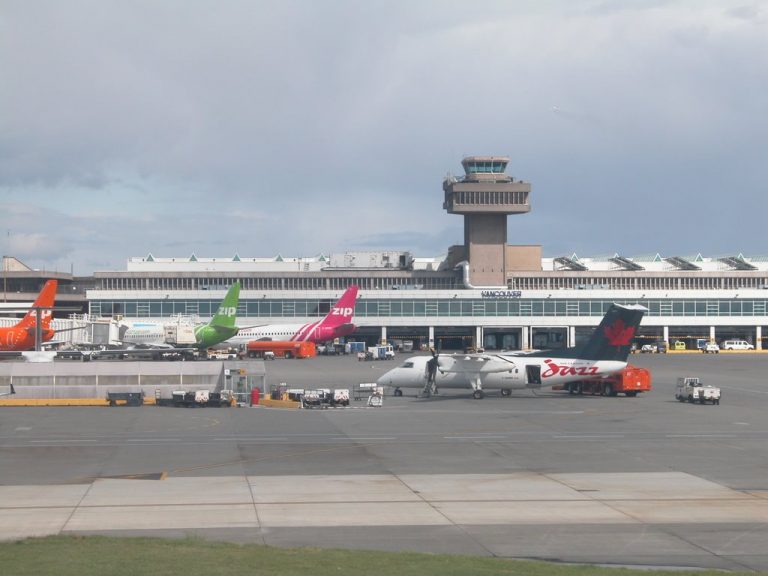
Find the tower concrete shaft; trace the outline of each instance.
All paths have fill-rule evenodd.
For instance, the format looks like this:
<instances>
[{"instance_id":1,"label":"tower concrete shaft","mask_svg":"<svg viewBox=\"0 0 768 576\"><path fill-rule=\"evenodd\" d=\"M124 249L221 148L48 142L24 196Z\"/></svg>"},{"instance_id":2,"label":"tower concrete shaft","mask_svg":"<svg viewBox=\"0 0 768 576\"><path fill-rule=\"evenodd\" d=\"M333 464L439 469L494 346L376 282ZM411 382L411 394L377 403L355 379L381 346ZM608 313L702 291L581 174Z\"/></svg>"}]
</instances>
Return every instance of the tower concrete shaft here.
<instances>
[{"instance_id":1,"label":"tower concrete shaft","mask_svg":"<svg viewBox=\"0 0 768 576\"><path fill-rule=\"evenodd\" d=\"M472 156L462 159L465 174L463 178L448 177L443 181L444 199L444 209L451 214L460 214L464 216L464 248L469 267L471 283L475 285L501 286L506 285L507 257L507 215L530 212L530 184L515 180L504 172L510 158L493 156Z\"/></svg>"}]
</instances>

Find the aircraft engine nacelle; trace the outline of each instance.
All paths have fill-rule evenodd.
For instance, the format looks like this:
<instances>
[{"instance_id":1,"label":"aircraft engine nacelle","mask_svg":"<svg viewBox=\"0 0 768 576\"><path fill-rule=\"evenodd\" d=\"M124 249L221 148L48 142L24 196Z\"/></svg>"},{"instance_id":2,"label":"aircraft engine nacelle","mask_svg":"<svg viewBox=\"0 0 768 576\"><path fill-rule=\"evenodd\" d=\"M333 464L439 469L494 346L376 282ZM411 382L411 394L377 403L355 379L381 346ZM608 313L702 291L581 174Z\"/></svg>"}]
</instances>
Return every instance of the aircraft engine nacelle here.
<instances>
[{"instance_id":1,"label":"aircraft engine nacelle","mask_svg":"<svg viewBox=\"0 0 768 576\"><path fill-rule=\"evenodd\" d=\"M332 340L337 337L336 331L333 327L325 326L321 326L316 329L313 340L323 342L330 340Z\"/></svg>"},{"instance_id":2,"label":"aircraft engine nacelle","mask_svg":"<svg viewBox=\"0 0 768 576\"><path fill-rule=\"evenodd\" d=\"M350 323L337 326L319 326L315 331L313 338L316 341L323 342L351 334L353 333L356 328L353 324Z\"/></svg>"}]
</instances>

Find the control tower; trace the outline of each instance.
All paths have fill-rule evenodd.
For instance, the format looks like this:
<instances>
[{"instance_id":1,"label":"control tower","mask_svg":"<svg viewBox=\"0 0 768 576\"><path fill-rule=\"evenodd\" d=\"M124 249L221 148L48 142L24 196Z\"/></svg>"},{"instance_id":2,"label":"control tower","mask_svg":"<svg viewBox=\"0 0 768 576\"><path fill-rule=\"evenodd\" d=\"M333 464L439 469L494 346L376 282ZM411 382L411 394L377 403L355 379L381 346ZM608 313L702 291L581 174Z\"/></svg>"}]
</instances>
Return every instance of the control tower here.
<instances>
[{"instance_id":1,"label":"control tower","mask_svg":"<svg viewBox=\"0 0 768 576\"><path fill-rule=\"evenodd\" d=\"M505 173L509 158L494 156L469 156L461 160L466 176L459 178L450 176L443 181L444 200L443 208L450 214L460 214L464 216L464 257L469 263L469 273L471 285L494 286L506 286L506 270L518 267L509 262L511 246L507 246L507 215L530 212L530 184L515 180ZM527 254L524 259L536 259L534 254Z\"/></svg>"}]
</instances>

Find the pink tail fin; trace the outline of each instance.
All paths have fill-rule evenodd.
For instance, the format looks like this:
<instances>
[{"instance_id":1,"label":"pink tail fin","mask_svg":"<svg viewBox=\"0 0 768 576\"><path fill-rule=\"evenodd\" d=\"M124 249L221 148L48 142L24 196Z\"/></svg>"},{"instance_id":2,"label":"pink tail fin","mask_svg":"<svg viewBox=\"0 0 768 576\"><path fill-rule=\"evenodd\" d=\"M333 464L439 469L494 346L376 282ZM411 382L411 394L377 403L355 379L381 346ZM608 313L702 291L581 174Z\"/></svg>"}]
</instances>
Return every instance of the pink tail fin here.
<instances>
[{"instance_id":1,"label":"pink tail fin","mask_svg":"<svg viewBox=\"0 0 768 576\"><path fill-rule=\"evenodd\" d=\"M344 293L335 305L331 309L329 313L322 322L323 327L335 327L351 323L354 315L355 306L358 290L357 285L351 285Z\"/></svg>"}]
</instances>

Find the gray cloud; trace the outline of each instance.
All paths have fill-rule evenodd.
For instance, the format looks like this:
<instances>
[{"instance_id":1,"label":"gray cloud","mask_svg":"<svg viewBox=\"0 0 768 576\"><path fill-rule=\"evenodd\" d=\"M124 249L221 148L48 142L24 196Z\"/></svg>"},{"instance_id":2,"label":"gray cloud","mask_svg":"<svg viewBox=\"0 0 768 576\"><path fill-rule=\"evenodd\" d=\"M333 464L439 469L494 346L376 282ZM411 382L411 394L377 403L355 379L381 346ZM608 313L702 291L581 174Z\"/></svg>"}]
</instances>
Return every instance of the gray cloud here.
<instances>
[{"instance_id":1,"label":"gray cloud","mask_svg":"<svg viewBox=\"0 0 768 576\"><path fill-rule=\"evenodd\" d=\"M65 2L5 1L0 30L0 200L10 209L0 212L0 231L6 230L3 251L32 260L29 264L81 271L122 267L126 257L152 252L157 255L304 255L370 246L409 249L419 255L437 255L461 240L461 218L443 213L441 181L446 172L459 172L463 154L509 154L511 173L533 183L533 212L510 219L510 243L541 243L547 252L763 252L761 210L766 171L763 153L768 128L765 89L768 71L765 1L732 7L719 2L365 2L218 2L174 0L116 3L76 0ZM680 225L716 233L679 234Z\"/></svg>"}]
</instances>

